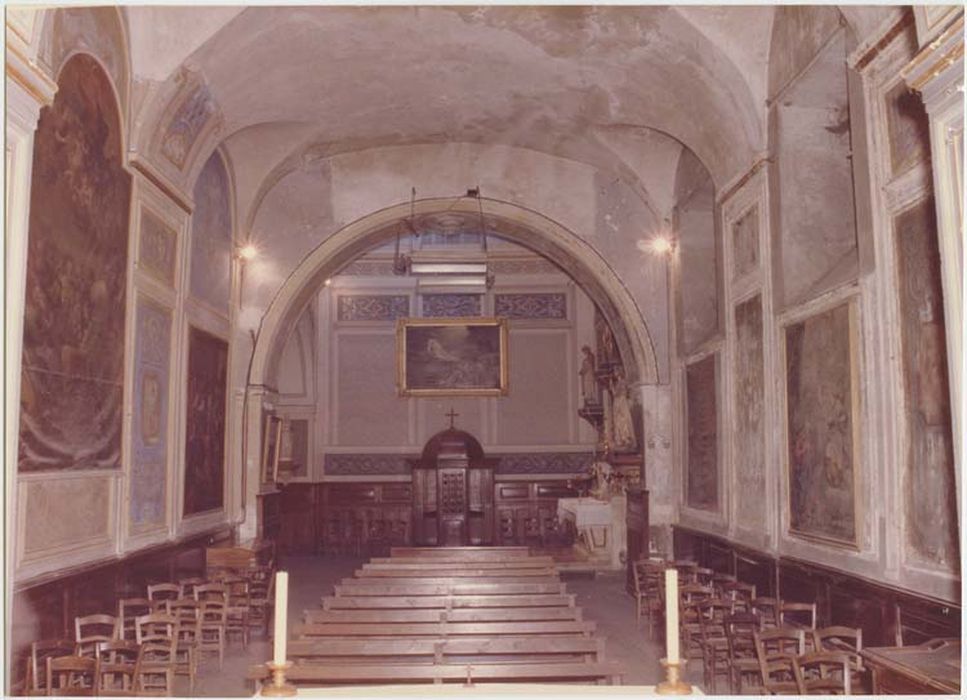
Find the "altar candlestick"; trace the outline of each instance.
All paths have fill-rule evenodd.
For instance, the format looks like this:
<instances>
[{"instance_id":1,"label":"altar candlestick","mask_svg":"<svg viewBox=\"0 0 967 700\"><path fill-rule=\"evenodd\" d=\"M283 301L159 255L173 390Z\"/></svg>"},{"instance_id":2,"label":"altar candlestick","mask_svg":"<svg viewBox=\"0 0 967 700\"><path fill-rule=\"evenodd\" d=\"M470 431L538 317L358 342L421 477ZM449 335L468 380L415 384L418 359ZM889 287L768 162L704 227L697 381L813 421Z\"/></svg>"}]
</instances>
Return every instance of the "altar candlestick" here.
<instances>
[{"instance_id":1,"label":"altar candlestick","mask_svg":"<svg viewBox=\"0 0 967 700\"><path fill-rule=\"evenodd\" d=\"M287 601L288 573L280 570L276 575L275 617L274 632L274 653L273 662L277 665L283 665L286 661L287 627Z\"/></svg>"},{"instance_id":2,"label":"altar candlestick","mask_svg":"<svg viewBox=\"0 0 967 700\"><path fill-rule=\"evenodd\" d=\"M674 568L670 568L665 571L665 604L667 661L676 665L679 661L679 621L678 598L678 571Z\"/></svg>"}]
</instances>

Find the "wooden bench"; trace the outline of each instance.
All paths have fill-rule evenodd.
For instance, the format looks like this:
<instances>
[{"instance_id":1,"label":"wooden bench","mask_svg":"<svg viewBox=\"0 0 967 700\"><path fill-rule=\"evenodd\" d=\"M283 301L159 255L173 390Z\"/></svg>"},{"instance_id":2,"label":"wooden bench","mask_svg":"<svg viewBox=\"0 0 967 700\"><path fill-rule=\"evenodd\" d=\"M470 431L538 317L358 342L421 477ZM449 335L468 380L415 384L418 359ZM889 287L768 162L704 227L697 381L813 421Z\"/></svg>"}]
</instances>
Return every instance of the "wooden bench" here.
<instances>
[{"instance_id":1,"label":"wooden bench","mask_svg":"<svg viewBox=\"0 0 967 700\"><path fill-rule=\"evenodd\" d=\"M468 636L488 637L498 635L591 635L596 629L595 622L582 620L556 620L528 622L409 622L393 623L381 622L371 623L351 622L347 623L339 622L316 623L295 625L293 632L296 637L402 637L425 636L439 637Z\"/></svg>"},{"instance_id":2,"label":"wooden bench","mask_svg":"<svg viewBox=\"0 0 967 700\"><path fill-rule=\"evenodd\" d=\"M335 596L402 596L425 595L437 596L482 595L558 594L565 593L566 585L560 582L508 583L480 583L473 581L450 583L426 583L421 580L403 583L396 582L386 583L378 579L356 579L333 586Z\"/></svg>"},{"instance_id":3,"label":"wooden bench","mask_svg":"<svg viewBox=\"0 0 967 700\"><path fill-rule=\"evenodd\" d=\"M328 597L322 600L324 610L347 609L408 609L431 608L446 609L461 608L538 607L575 607L575 594L516 594L514 595L478 595L436 596L422 595L400 596L362 596L350 595Z\"/></svg>"},{"instance_id":4,"label":"wooden bench","mask_svg":"<svg viewBox=\"0 0 967 700\"><path fill-rule=\"evenodd\" d=\"M424 567L449 566L463 566L486 567L496 565L502 565L511 567L531 567L535 566L552 567L557 564L551 556L535 556L523 557L519 556L501 557L494 555L489 557L472 558L450 557L375 557L370 559L368 563L375 565L414 565Z\"/></svg>"},{"instance_id":5,"label":"wooden bench","mask_svg":"<svg viewBox=\"0 0 967 700\"><path fill-rule=\"evenodd\" d=\"M412 582L431 583L449 583L472 580L477 583L551 583L560 581L560 577L555 574L540 576L529 575L523 576L486 575L468 579L468 577L430 574L423 576L408 575L410 576L382 575L377 576L367 575L357 571L354 576L342 579L339 583L348 584L354 581L377 581L381 583L408 583Z\"/></svg>"},{"instance_id":6,"label":"wooden bench","mask_svg":"<svg viewBox=\"0 0 967 700\"><path fill-rule=\"evenodd\" d=\"M345 662L332 664L315 663L295 664L286 672L286 678L290 683L308 685L347 684L387 684L411 682L428 683L460 682L470 684L477 682L564 681L593 681L600 683L620 684L621 670L619 666L610 662L484 663L460 664L350 664ZM269 676L264 666L252 668L250 679L263 680Z\"/></svg>"},{"instance_id":7,"label":"wooden bench","mask_svg":"<svg viewBox=\"0 0 967 700\"><path fill-rule=\"evenodd\" d=\"M529 546L499 546L443 547L429 546L425 547L415 546L397 546L391 548L390 553L391 557L412 557L416 556L433 558L438 557L464 557L468 559L478 559L494 556L498 557L519 556L527 557L531 554Z\"/></svg>"},{"instance_id":8,"label":"wooden bench","mask_svg":"<svg viewBox=\"0 0 967 700\"><path fill-rule=\"evenodd\" d=\"M412 578L443 577L474 578L490 577L491 578L550 577L558 575L557 569L551 568L494 568L488 569L460 567L449 568L407 567L390 567L384 564L377 568L367 565L355 573L356 578L388 577L397 578L408 577Z\"/></svg>"},{"instance_id":9,"label":"wooden bench","mask_svg":"<svg viewBox=\"0 0 967 700\"><path fill-rule=\"evenodd\" d=\"M303 620L306 624L335 622L348 623L433 622L441 621L464 622L548 621L555 620L582 620L582 611L580 607L528 607L494 608L438 609L405 609L401 610L383 609L308 610L304 611Z\"/></svg>"}]
</instances>

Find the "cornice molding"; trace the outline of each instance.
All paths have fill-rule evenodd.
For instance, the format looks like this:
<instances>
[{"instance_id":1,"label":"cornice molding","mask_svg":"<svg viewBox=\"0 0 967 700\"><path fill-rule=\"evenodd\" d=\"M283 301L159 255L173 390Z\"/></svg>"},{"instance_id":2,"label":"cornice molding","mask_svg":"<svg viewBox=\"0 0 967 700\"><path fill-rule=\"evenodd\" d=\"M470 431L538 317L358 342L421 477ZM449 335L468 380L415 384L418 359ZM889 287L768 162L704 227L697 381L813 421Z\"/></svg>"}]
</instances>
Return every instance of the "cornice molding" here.
<instances>
[{"instance_id":1,"label":"cornice molding","mask_svg":"<svg viewBox=\"0 0 967 700\"><path fill-rule=\"evenodd\" d=\"M35 129L41 108L52 103L58 87L55 81L50 78L43 69L31 61L12 45L8 45L5 60L5 66L7 90L7 106L6 111L8 119L16 120L18 126L31 131Z\"/></svg>"}]
</instances>

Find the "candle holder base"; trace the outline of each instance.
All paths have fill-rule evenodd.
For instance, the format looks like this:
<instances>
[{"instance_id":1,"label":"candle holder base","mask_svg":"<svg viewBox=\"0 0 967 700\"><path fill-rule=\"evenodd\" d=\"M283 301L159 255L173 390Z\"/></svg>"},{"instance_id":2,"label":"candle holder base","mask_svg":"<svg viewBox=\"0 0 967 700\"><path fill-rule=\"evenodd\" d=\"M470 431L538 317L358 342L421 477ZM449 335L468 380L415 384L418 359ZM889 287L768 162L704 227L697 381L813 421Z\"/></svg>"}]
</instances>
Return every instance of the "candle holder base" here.
<instances>
[{"instance_id":1,"label":"candle holder base","mask_svg":"<svg viewBox=\"0 0 967 700\"><path fill-rule=\"evenodd\" d=\"M286 682L285 673L292 665L292 661L281 664L277 664L273 662L267 662L266 666L272 673L272 677L271 681L263 685L261 692L261 696L266 697L291 697L297 694L296 688L292 685Z\"/></svg>"},{"instance_id":2,"label":"candle holder base","mask_svg":"<svg viewBox=\"0 0 967 700\"><path fill-rule=\"evenodd\" d=\"M661 695L690 695L693 691L691 685L681 680L680 675L682 669L686 663L684 659L674 662L670 662L666 659L661 659L660 662L665 669L666 673L666 680L659 683L656 687L656 694Z\"/></svg>"}]
</instances>

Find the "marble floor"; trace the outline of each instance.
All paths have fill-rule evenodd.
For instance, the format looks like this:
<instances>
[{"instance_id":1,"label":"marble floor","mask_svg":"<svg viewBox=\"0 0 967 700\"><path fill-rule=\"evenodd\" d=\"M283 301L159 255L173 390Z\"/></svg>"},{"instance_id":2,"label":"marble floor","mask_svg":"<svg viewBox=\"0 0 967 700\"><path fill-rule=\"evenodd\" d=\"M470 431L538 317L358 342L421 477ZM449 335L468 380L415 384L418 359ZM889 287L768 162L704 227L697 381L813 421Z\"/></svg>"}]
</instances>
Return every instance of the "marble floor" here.
<instances>
[{"instance_id":1,"label":"marble floor","mask_svg":"<svg viewBox=\"0 0 967 700\"><path fill-rule=\"evenodd\" d=\"M656 629L656 640L648 640L647 624L636 625L633 599L624 591L624 572L598 574L594 577L565 577L568 590L577 595L577 603L584 609L585 619L596 621L599 634L606 638L606 657L622 665L625 670L624 681L625 685L653 685L661 679L661 670L658 660L665 654L660 631ZM318 607L322 597L331 593L333 584L348 576L366 560L362 557L344 556L292 556L283 558L279 565L290 572L289 626L300 622L303 610ZM246 650L236 643L228 648L222 669L218 668L217 660L207 659L200 665L193 695L197 697L232 697L251 696L254 691L254 683L245 679L250 666L270 660L272 651L270 642L255 636ZM701 683L701 668L694 662L686 673L686 680L695 685ZM181 697L188 697L188 680L180 678L175 690Z\"/></svg>"}]
</instances>

